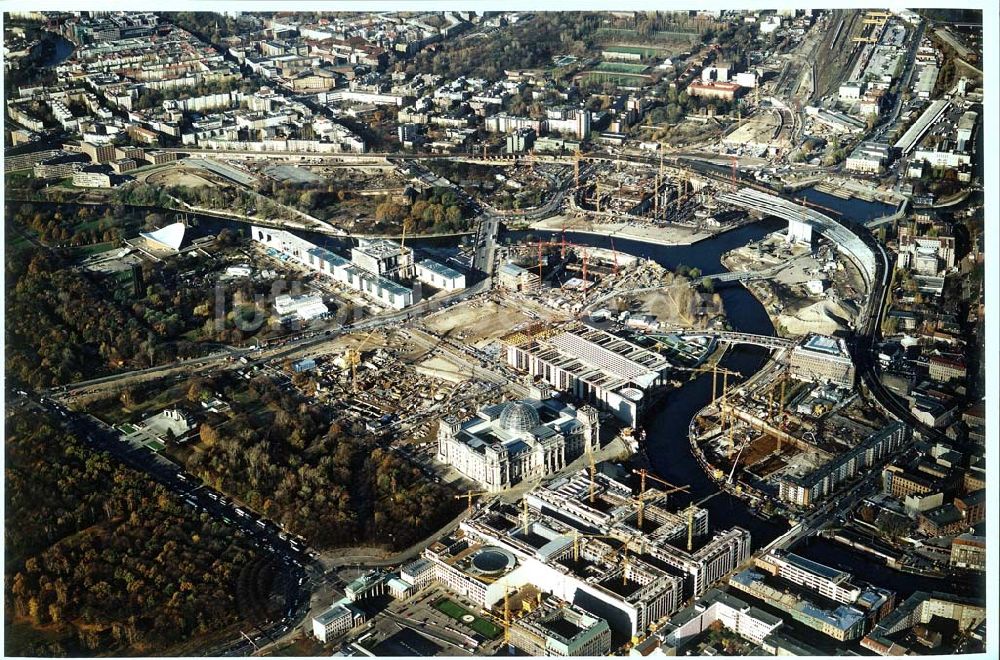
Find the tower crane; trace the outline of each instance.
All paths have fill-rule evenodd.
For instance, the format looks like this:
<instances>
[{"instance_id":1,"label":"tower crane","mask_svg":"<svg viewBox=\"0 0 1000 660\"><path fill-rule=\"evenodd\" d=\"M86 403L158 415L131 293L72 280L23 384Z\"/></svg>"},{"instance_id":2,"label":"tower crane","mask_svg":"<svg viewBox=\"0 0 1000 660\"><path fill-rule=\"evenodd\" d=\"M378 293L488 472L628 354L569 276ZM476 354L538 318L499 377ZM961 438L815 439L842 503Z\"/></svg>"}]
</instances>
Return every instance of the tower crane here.
<instances>
[{"instance_id":1,"label":"tower crane","mask_svg":"<svg viewBox=\"0 0 1000 660\"><path fill-rule=\"evenodd\" d=\"M633 536L624 541L622 546L620 548L612 550L602 556L602 560L612 557L621 551L622 555L623 572L622 577L623 584L627 584L628 567L630 564L628 553L629 547L632 542L636 540ZM613 537L620 541L621 538Z\"/></svg>"},{"instance_id":2,"label":"tower crane","mask_svg":"<svg viewBox=\"0 0 1000 660\"><path fill-rule=\"evenodd\" d=\"M687 525L688 529L687 536L687 551L690 553L693 547L693 533L694 519L695 505L692 501L685 511L687 518Z\"/></svg>"},{"instance_id":3,"label":"tower crane","mask_svg":"<svg viewBox=\"0 0 1000 660\"><path fill-rule=\"evenodd\" d=\"M595 500L595 494L596 486L595 488L596 465L594 458L592 449L588 447L587 456L588 454L589 468L589 501L592 505Z\"/></svg>"},{"instance_id":4,"label":"tower crane","mask_svg":"<svg viewBox=\"0 0 1000 660\"><path fill-rule=\"evenodd\" d=\"M357 368L360 364L361 360L362 351L378 328L373 328L356 348L348 349L346 357L351 369L352 389L356 394L358 390L357 375Z\"/></svg>"},{"instance_id":5,"label":"tower crane","mask_svg":"<svg viewBox=\"0 0 1000 660\"><path fill-rule=\"evenodd\" d=\"M644 468L632 472L640 476L640 493L637 499L638 503L638 525L641 527L643 523L643 512L646 489L646 479L647 477L653 480L657 481L666 486L668 490L662 492L663 495L667 495L688 490L689 486L677 486L654 475Z\"/></svg>"},{"instance_id":6,"label":"tower crane","mask_svg":"<svg viewBox=\"0 0 1000 660\"><path fill-rule=\"evenodd\" d=\"M513 614L510 602L510 585L505 582L504 587L504 594L502 614L499 616L491 610L483 609L483 614L490 618L502 626L504 631L503 642L508 648L511 655L514 651L510 633L513 620ZM521 627L517 633L531 638L544 649L546 641L543 637L525 627Z\"/></svg>"},{"instance_id":7,"label":"tower crane","mask_svg":"<svg viewBox=\"0 0 1000 660\"><path fill-rule=\"evenodd\" d=\"M573 531L573 554L574 562L579 562L580 539L584 538L601 539L612 539L621 541L620 537L612 535L592 534L581 533L575 529ZM602 558L607 557L609 554L605 554Z\"/></svg>"},{"instance_id":8,"label":"tower crane","mask_svg":"<svg viewBox=\"0 0 1000 660\"><path fill-rule=\"evenodd\" d=\"M476 496L488 495L492 494L488 491L474 491L470 490L463 494L457 495L454 496L454 499L458 499L467 498L468 504L467 510L471 510L472 506L472 498Z\"/></svg>"},{"instance_id":9,"label":"tower crane","mask_svg":"<svg viewBox=\"0 0 1000 660\"><path fill-rule=\"evenodd\" d=\"M400 242L400 251L401 255L404 254L405 242L406 234L408 226L410 223L410 218L408 215L403 221L401 241Z\"/></svg>"}]
</instances>

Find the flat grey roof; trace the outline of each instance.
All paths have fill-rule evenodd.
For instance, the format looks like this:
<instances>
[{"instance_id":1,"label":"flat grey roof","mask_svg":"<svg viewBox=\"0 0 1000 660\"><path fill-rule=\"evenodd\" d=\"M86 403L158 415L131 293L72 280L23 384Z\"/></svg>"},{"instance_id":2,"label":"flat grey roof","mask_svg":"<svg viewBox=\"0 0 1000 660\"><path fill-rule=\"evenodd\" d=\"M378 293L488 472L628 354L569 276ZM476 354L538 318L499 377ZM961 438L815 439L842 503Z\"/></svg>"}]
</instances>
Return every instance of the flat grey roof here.
<instances>
[{"instance_id":1,"label":"flat grey roof","mask_svg":"<svg viewBox=\"0 0 1000 660\"><path fill-rule=\"evenodd\" d=\"M455 270L447 266L441 264L430 259L424 259L418 262L418 265L434 272L443 277L450 279L456 279L462 276L462 274Z\"/></svg>"}]
</instances>

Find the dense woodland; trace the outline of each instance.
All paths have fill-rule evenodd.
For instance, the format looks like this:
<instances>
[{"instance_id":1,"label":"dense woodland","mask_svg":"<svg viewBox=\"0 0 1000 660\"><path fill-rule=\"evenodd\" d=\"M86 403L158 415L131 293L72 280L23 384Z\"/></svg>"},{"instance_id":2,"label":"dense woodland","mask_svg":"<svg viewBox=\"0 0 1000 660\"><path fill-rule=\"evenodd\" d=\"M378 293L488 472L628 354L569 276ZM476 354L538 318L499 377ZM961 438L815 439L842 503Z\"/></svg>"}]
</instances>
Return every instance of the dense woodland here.
<instances>
[{"instance_id":1,"label":"dense woodland","mask_svg":"<svg viewBox=\"0 0 1000 660\"><path fill-rule=\"evenodd\" d=\"M8 417L6 439L5 611L7 655L135 655L165 653L190 640L225 630L245 617L267 616L266 610L254 610L244 596L249 578L273 579L273 574L259 569L270 562L233 529L191 511L181 500L148 478L85 446L82 442L40 415L18 412Z\"/></svg>"},{"instance_id":2,"label":"dense woodland","mask_svg":"<svg viewBox=\"0 0 1000 660\"><path fill-rule=\"evenodd\" d=\"M234 496L277 521L318 547L387 544L401 549L423 538L455 516L462 507L450 488L428 481L416 466L384 449L359 426L331 422L327 413L278 388L268 377L260 376L251 382L248 400L240 382L226 384L221 376L208 385L233 403L232 417L224 422L202 424L198 449L185 452L186 468L210 484Z\"/></svg>"},{"instance_id":3,"label":"dense woodland","mask_svg":"<svg viewBox=\"0 0 1000 660\"><path fill-rule=\"evenodd\" d=\"M462 206L452 190L445 188L430 188L417 193L411 205L388 199L382 200L376 208L375 215L376 221L381 224L401 227L404 222L408 230L415 234L430 233L459 232L468 229L469 223L465 218Z\"/></svg>"},{"instance_id":4,"label":"dense woodland","mask_svg":"<svg viewBox=\"0 0 1000 660\"><path fill-rule=\"evenodd\" d=\"M205 290L191 286L181 286L177 278L177 264L143 268L143 289L135 296L130 282L123 284L113 277L87 273L69 268L58 252L32 248L7 257L5 268L6 282L6 375L33 388L43 388L123 369L140 368L202 354L206 348L187 337L187 333L200 327L211 313Z\"/></svg>"},{"instance_id":5,"label":"dense woodland","mask_svg":"<svg viewBox=\"0 0 1000 660\"><path fill-rule=\"evenodd\" d=\"M137 229L141 224L138 215L109 207L95 207L84 205L55 205L26 203L5 204L5 217L24 231L32 235L45 245L62 245L74 247L109 242L117 243L130 231Z\"/></svg>"}]
</instances>

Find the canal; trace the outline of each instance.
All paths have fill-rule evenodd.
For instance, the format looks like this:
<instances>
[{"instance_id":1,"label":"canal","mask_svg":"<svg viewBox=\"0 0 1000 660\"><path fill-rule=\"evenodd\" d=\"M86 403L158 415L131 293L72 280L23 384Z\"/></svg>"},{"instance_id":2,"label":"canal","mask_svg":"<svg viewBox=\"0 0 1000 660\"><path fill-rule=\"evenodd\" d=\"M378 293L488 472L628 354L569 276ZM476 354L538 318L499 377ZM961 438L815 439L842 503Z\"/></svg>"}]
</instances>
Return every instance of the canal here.
<instances>
[{"instance_id":1,"label":"canal","mask_svg":"<svg viewBox=\"0 0 1000 660\"><path fill-rule=\"evenodd\" d=\"M690 381L663 400L648 414L644 424L648 459L654 471L665 480L679 485L686 484L695 500L718 493L702 506L708 509L711 528L726 528L737 525L750 530L754 549L765 545L788 529L787 525L766 521L751 515L743 501L719 490L716 484L704 471L691 452L688 437L688 424L696 413L711 401L711 374L705 374ZM784 227L784 222L771 218L739 228L691 245L663 246L616 237L614 248L622 252L648 258L671 270L681 265L698 268L704 274L713 274L727 271L720 261L722 254ZM774 328L763 306L742 285L718 288L729 322L735 331L773 336ZM739 346L728 351L720 363L723 367L740 373L747 379L767 362L768 350L759 347ZM567 232L567 240L579 244L611 249L611 240L604 236ZM521 238L528 233L545 238L560 232L509 232L513 238Z\"/></svg>"}]
</instances>

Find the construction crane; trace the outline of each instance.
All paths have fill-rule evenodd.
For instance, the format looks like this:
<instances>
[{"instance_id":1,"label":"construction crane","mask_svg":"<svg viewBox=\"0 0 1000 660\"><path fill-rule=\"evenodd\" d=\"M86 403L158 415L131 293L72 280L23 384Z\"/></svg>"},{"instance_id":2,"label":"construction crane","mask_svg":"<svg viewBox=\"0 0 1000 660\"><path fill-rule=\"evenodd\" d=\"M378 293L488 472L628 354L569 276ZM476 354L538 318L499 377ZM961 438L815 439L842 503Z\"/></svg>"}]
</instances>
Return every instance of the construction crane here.
<instances>
[{"instance_id":1,"label":"construction crane","mask_svg":"<svg viewBox=\"0 0 1000 660\"><path fill-rule=\"evenodd\" d=\"M512 656L514 651L511 638L510 631L513 620L513 614L510 603L510 588L509 584L505 583L505 587L503 605L502 616L498 616L491 611L484 609L483 613L494 621L502 626L504 631L503 641ZM525 627L521 627L518 634L530 637L543 648L547 641L541 636ZM539 603L542 595L539 592ZM478 575L476 579L482 579Z\"/></svg>"},{"instance_id":2,"label":"construction crane","mask_svg":"<svg viewBox=\"0 0 1000 660\"><path fill-rule=\"evenodd\" d=\"M620 537L612 535L590 534L581 533L575 529L573 531L573 553L574 563L579 561L580 540L581 538L604 539L611 539L621 541ZM602 559L608 555L606 554Z\"/></svg>"},{"instance_id":3,"label":"construction crane","mask_svg":"<svg viewBox=\"0 0 1000 660\"><path fill-rule=\"evenodd\" d=\"M623 569L622 578L623 584L627 584L628 569L630 562L628 555L629 545L636 539L630 537L624 541L621 547L610 551L601 557L602 561L607 558L612 557L620 552L622 553L622 561ZM620 538L616 540L621 540Z\"/></svg>"},{"instance_id":4,"label":"construction crane","mask_svg":"<svg viewBox=\"0 0 1000 660\"><path fill-rule=\"evenodd\" d=\"M662 492L663 495L669 495L674 493L688 490L689 486L677 486L654 475L644 468L637 470L633 470L633 473L640 476L640 493L638 497L638 524L641 529L643 522L643 511L646 489L646 479L647 477L653 480L657 481L666 486L668 490Z\"/></svg>"},{"instance_id":5,"label":"construction crane","mask_svg":"<svg viewBox=\"0 0 1000 660\"><path fill-rule=\"evenodd\" d=\"M404 254L405 242L407 228L410 223L410 218L408 215L403 222L402 233L400 245L400 255Z\"/></svg>"},{"instance_id":6,"label":"construction crane","mask_svg":"<svg viewBox=\"0 0 1000 660\"><path fill-rule=\"evenodd\" d=\"M488 495L491 494L489 491L472 491L470 490L463 494L457 495L454 496L454 499L458 499L467 498L468 504L468 510L471 510L472 506L472 498L476 496Z\"/></svg>"},{"instance_id":7,"label":"construction crane","mask_svg":"<svg viewBox=\"0 0 1000 660\"><path fill-rule=\"evenodd\" d=\"M537 263L539 279L542 280L543 276L543 267L542 246L542 242L538 241L537 245L538 251L538 265Z\"/></svg>"},{"instance_id":8,"label":"construction crane","mask_svg":"<svg viewBox=\"0 0 1000 660\"><path fill-rule=\"evenodd\" d=\"M880 28L885 25L890 15L884 12L870 11L865 14L862 24L866 26L873 25Z\"/></svg>"},{"instance_id":9,"label":"construction crane","mask_svg":"<svg viewBox=\"0 0 1000 660\"><path fill-rule=\"evenodd\" d=\"M655 208L654 213L654 217L658 219L659 217L659 200L662 193L661 188L664 178L664 168L663 155L661 151L660 157L659 168L657 175L654 202Z\"/></svg>"},{"instance_id":10,"label":"construction crane","mask_svg":"<svg viewBox=\"0 0 1000 660\"><path fill-rule=\"evenodd\" d=\"M727 452L727 459L731 461L734 450L735 442L735 433L737 418L735 411L735 409L730 408L730 422L728 431Z\"/></svg>"},{"instance_id":11,"label":"construction crane","mask_svg":"<svg viewBox=\"0 0 1000 660\"><path fill-rule=\"evenodd\" d=\"M728 376L737 377L743 375L738 372L727 369L716 364L710 366L702 367L685 370L691 373L712 373L713 377L712 382L712 403L715 403L718 397L717 384L718 374L723 374L723 400L727 396L728 390Z\"/></svg>"},{"instance_id":12,"label":"construction crane","mask_svg":"<svg viewBox=\"0 0 1000 660\"><path fill-rule=\"evenodd\" d=\"M690 554L693 548L693 536L694 520L695 504L692 502L685 511L687 518L687 525L688 529L687 536L687 550Z\"/></svg>"},{"instance_id":13,"label":"construction crane","mask_svg":"<svg viewBox=\"0 0 1000 660\"><path fill-rule=\"evenodd\" d=\"M346 357L350 366L353 392L357 393L358 389L357 375L357 368L360 364L361 360L362 351L378 328L374 328L369 333L356 348L348 349Z\"/></svg>"},{"instance_id":14,"label":"construction crane","mask_svg":"<svg viewBox=\"0 0 1000 660\"><path fill-rule=\"evenodd\" d=\"M687 185L687 179L685 174L678 175L678 190L675 205L675 216L680 215L680 207L683 200L682 199L686 193Z\"/></svg>"},{"instance_id":15,"label":"construction crane","mask_svg":"<svg viewBox=\"0 0 1000 660\"><path fill-rule=\"evenodd\" d=\"M595 485L596 467L592 449L588 448L587 452L589 464L589 501L592 505L595 500L595 493L596 489Z\"/></svg>"}]
</instances>

